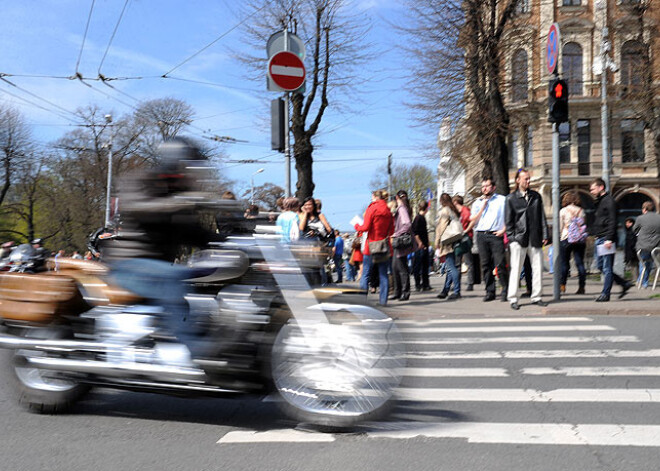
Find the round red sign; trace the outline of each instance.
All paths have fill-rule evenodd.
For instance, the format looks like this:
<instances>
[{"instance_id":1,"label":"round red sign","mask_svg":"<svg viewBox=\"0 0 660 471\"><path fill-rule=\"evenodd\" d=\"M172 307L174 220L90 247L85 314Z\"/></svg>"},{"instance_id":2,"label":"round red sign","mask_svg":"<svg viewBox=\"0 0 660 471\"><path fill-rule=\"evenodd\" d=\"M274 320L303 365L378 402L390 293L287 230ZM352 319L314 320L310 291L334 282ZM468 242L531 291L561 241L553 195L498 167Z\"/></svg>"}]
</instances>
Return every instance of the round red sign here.
<instances>
[{"instance_id":1,"label":"round red sign","mask_svg":"<svg viewBox=\"0 0 660 471\"><path fill-rule=\"evenodd\" d=\"M272 56L268 64L268 74L276 85L286 91L293 91L298 89L304 84L306 73L304 64L300 58L295 54L291 52L283 51Z\"/></svg>"},{"instance_id":2,"label":"round red sign","mask_svg":"<svg viewBox=\"0 0 660 471\"><path fill-rule=\"evenodd\" d=\"M555 23L551 25L548 35L547 43L546 48L546 63L549 74L554 74L557 68L559 52L560 38L558 25Z\"/></svg>"}]
</instances>

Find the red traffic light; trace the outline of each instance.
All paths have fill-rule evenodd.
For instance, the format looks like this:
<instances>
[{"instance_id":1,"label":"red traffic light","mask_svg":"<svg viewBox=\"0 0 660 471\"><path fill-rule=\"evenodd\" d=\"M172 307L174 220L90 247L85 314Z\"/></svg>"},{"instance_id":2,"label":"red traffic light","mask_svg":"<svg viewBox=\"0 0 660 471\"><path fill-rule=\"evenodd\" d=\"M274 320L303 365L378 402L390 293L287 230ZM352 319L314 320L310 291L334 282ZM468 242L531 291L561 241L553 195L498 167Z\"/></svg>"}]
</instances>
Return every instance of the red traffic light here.
<instances>
[{"instance_id":1,"label":"red traffic light","mask_svg":"<svg viewBox=\"0 0 660 471\"><path fill-rule=\"evenodd\" d=\"M554 89L554 97L557 98L562 98L563 92L564 92L563 88L564 88L562 83L560 82L559 82L555 84Z\"/></svg>"}]
</instances>

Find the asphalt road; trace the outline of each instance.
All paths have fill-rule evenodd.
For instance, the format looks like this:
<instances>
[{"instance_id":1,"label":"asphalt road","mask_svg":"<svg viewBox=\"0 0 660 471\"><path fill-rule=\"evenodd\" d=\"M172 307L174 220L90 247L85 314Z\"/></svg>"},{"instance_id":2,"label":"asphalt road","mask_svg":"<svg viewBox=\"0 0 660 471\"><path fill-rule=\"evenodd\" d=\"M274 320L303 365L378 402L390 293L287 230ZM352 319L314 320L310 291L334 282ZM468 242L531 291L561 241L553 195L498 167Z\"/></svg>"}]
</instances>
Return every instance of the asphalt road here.
<instances>
[{"instance_id":1,"label":"asphalt road","mask_svg":"<svg viewBox=\"0 0 660 471\"><path fill-rule=\"evenodd\" d=\"M660 452L660 317L515 317L477 318L473 316L416 323L410 320L399 323L408 344L407 376L392 414L381 422L366 424L351 433L321 433L292 422L279 413L274 403L257 398L246 400L186 399L98 389L66 415L32 415L17 405L4 376L0 378L0 416L2 420L0 448L1 470L394 470L650 470L657 469Z\"/></svg>"}]
</instances>

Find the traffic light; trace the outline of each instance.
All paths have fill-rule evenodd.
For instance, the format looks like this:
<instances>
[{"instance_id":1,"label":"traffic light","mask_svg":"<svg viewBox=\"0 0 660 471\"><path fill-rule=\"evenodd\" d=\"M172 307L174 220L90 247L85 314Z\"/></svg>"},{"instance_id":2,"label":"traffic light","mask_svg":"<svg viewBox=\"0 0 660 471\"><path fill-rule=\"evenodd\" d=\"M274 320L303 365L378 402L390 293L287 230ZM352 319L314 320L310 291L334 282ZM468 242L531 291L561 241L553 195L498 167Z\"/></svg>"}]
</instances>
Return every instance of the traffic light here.
<instances>
[{"instance_id":1,"label":"traffic light","mask_svg":"<svg viewBox=\"0 0 660 471\"><path fill-rule=\"evenodd\" d=\"M549 86L549 97L548 101L549 109L548 121L554 123L568 122L568 91L567 82L556 77L555 79L551 80Z\"/></svg>"}]
</instances>

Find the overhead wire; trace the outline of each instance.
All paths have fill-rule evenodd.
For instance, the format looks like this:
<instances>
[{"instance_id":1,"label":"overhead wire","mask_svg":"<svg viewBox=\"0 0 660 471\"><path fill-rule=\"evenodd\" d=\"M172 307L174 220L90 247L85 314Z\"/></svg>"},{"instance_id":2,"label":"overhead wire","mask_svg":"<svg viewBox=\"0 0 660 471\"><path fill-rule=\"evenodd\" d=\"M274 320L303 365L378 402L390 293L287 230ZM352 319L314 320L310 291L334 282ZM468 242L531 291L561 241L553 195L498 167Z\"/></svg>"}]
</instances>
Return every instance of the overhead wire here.
<instances>
[{"instance_id":1,"label":"overhead wire","mask_svg":"<svg viewBox=\"0 0 660 471\"><path fill-rule=\"evenodd\" d=\"M80 75L79 74L79 66L84 48L86 39L88 32L95 3L95 0L92 1L89 13L82 42L81 47L77 61L75 71L76 76Z\"/></svg>"},{"instance_id":2,"label":"overhead wire","mask_svg":"<svg viewBox=\"0 0 660 471\"><path fill-rule=\"evenodd\" d=\"M190 56L167 72L163 74L163 78L167 77L170 73L177 69L194 58L226 36L231 32L239 27L267 6L267 1L264 5L257 9L231 28L223 33L211 42L195 53Z\"/></svg>"},{"instance_id":3,"label":"overhead wire","mask_svg":"<svg viewBox=\"0 0 660 471\"><path fill-rule=\"evenodd\" d=\"M0 80L35 98L48 104L60 110L70 114L77 117L79 116L77 114L50 101L33 93L26 89L17 85L3 77L0 76Z\"/></svg>"},{"instance_id":4,"label":"overhead wire","mask_svg":"<svg viewBox=\"0 0 660 471\"><path fill-rule=\"evenodd\" d=\"M29 100L16 94L10 92L4 89L0 88L0 92L7 94L24 102L43 110L56 115L68 121L73 122L70 118L62 113L53 110L40 105Z\"/></svg>"},{"instance_id":5,"label":"overhead wire","mask_svg":"<svg viewBox=\"0 0 660 471\"><path fill-rule=\"evenodd\" d=\"M101 75L101 69L116 34L119 26L121 22L125 11L130 0L125 0L125 2L119 17L109 41L98 68L98 74Z\"/></svg>"}]
</instances>

